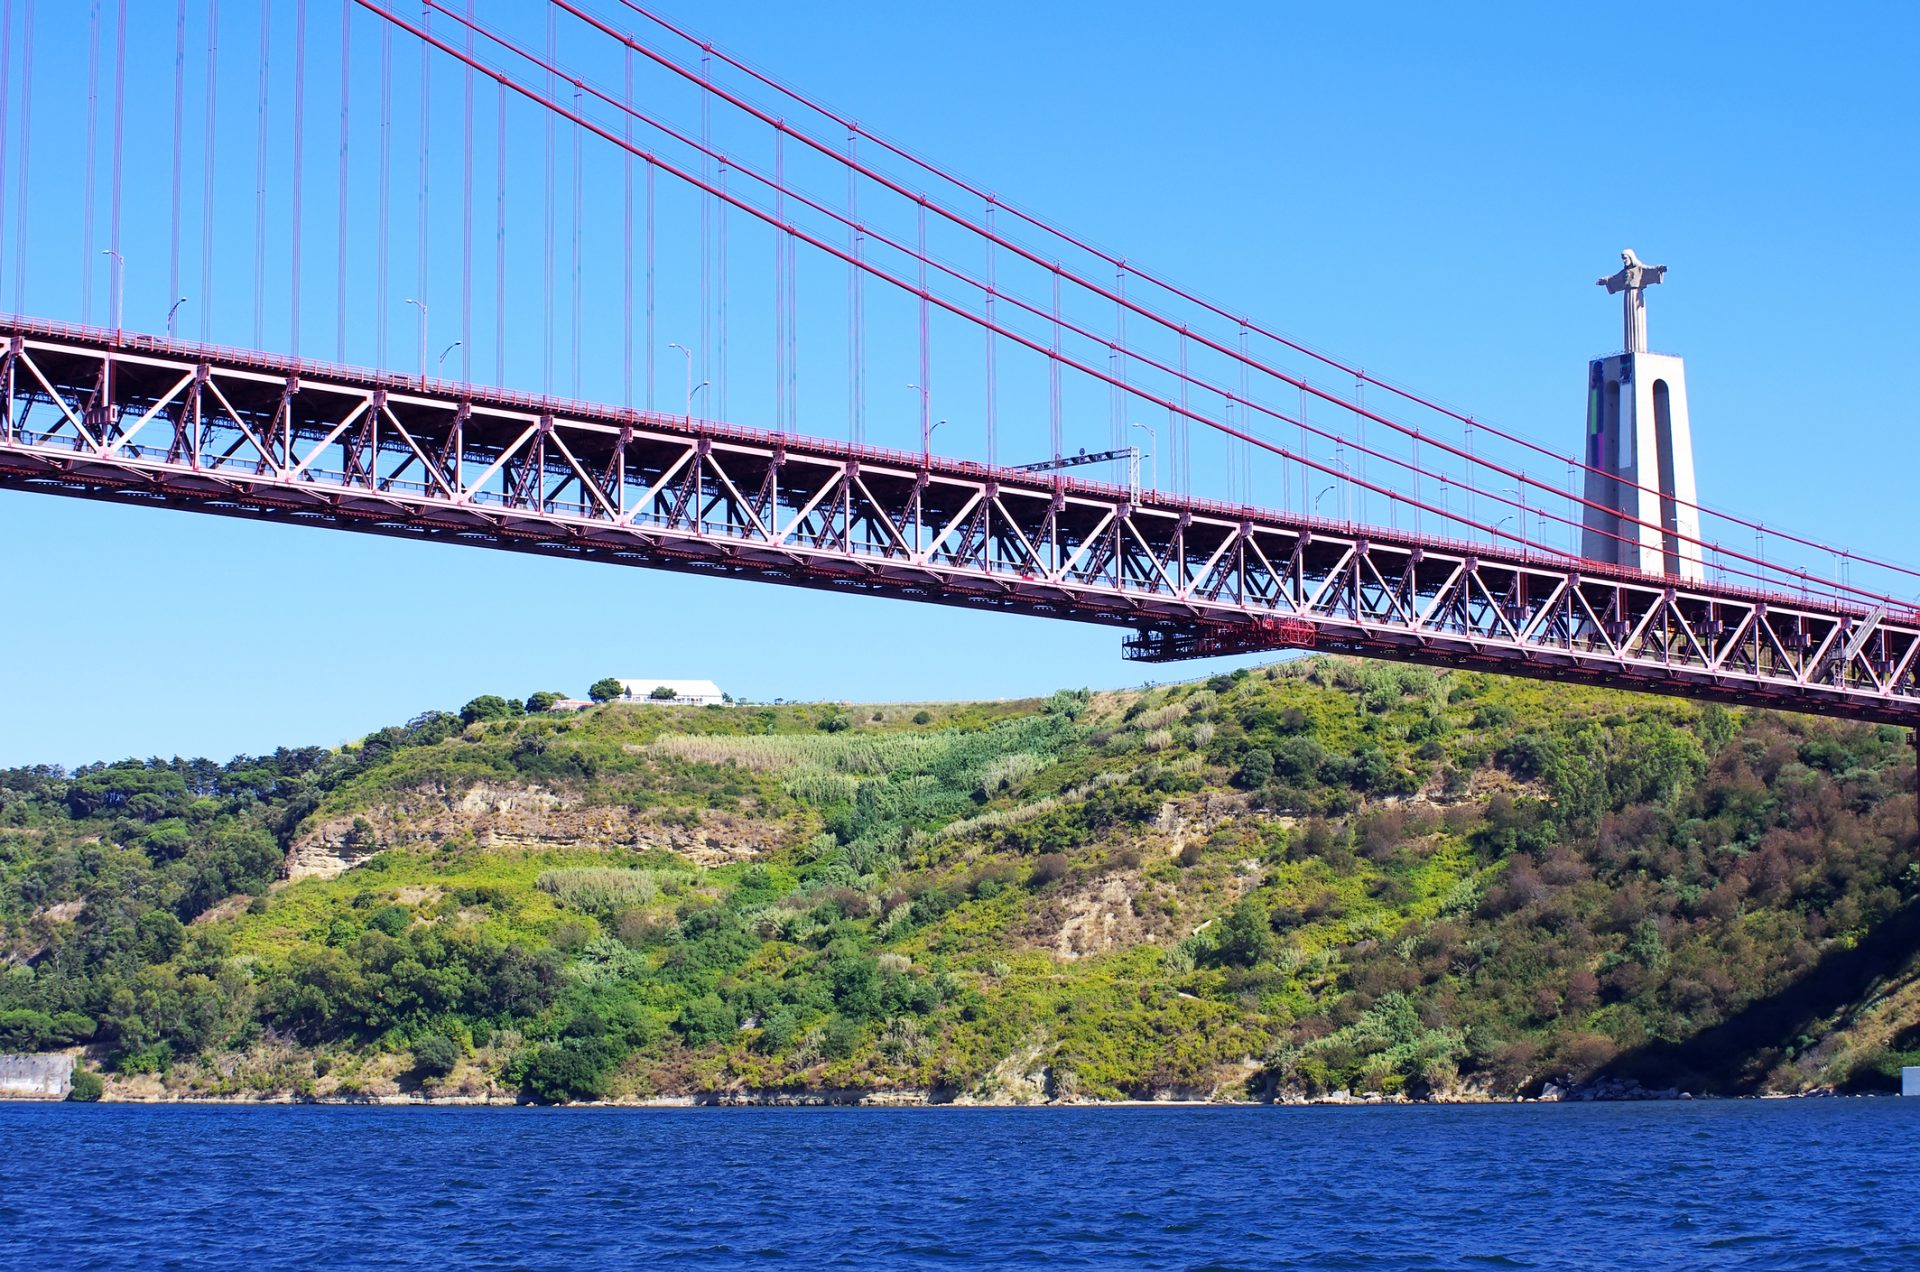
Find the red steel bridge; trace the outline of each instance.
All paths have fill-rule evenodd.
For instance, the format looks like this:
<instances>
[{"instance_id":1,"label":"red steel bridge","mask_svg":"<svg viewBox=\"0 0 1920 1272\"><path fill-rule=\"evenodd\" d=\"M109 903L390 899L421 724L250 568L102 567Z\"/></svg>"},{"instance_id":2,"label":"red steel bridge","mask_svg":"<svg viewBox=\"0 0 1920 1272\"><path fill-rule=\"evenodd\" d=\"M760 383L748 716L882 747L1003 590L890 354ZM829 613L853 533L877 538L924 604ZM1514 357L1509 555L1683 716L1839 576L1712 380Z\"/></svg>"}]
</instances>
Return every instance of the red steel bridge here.
<instances>
[{"instance_id":1,"label":"red steel bridge","mask_svg":"<svg viewBox=\"0 0 1920 1272\"><path fill-rule=\"evenodd\" d=\"M1913 570L1701 504L1703 583L1623 570L1580 558L1585 467L1560 447L1471 417L1328 356L1014 206L712 47L637 2L295 0L222 13L219 0L179 0L157 41L123 0L68 7L0 0L0 168L17 316L81 295L80 322L0 315L0 487L1047 616L1121 627L1127 657L1155 661L1284 648L1314 648L1920 727L1920 623ZM84 148L34 133L34 76L89 85ZM126 145L128 108L173 118L171 148ZM1117 481L1074 475L1087 446L1133 461ZM125 323L129 255L153 258L135 291L150 335ZM79 200L81 226L29 199L30 182ZM242 348L210 338L251 318Z\"/></svg>"}]
</instances>

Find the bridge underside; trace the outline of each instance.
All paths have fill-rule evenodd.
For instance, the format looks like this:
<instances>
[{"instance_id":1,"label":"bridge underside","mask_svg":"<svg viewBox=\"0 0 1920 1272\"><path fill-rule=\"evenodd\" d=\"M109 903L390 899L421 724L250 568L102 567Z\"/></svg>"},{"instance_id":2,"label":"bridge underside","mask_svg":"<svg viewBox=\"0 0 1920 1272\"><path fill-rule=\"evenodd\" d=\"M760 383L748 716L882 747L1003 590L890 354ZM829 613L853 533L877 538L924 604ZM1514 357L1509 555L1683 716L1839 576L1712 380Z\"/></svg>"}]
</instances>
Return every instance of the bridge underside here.
<instances>
[{"instance_id":1,"label":"bridge underside","mask_svg":"<svg viewBox=\"0 0 1920 1272\"><path fill-rule=\"evenodd\" d=\"M985 608L1125 627L1127 656L1148 662L1300 646L1910 726L1920 725L1920 616L1641 575L1569 559L1539 556L1062 478L597 406L42 323L0 319L0 487Z\"/></svg>"}]
</instances>

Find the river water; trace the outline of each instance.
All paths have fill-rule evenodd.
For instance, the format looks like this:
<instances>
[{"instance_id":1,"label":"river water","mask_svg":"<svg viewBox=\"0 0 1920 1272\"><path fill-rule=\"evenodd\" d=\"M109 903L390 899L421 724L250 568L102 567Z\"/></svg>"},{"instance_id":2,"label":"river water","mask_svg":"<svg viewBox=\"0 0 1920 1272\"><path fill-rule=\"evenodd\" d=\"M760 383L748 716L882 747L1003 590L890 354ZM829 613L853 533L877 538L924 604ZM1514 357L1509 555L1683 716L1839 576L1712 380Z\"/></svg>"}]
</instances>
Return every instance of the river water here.
<instances>
[{"instance_id":1,"label":"river water","mask_svg":"<svg viewBox=\"0 0 1920 1272\"><path fill-rule=\"evenodd\" d=\"M734 1266L909 1268L949 1265L1212 1268L1920 1267L1920 1100L1856 1100L1489 1106L961 1109L504 1109L0 1104L0 1265L9 1268L346 1268Z\"/></svg>"}]
</instances>

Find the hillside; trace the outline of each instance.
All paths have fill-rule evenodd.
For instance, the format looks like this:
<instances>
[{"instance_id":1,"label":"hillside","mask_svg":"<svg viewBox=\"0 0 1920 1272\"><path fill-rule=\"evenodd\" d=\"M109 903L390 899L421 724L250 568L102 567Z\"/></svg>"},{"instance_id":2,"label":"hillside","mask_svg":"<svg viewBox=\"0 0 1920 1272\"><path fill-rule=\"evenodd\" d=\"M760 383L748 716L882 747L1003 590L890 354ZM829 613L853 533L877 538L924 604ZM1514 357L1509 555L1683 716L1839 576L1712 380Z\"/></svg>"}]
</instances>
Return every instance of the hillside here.
<instances>
[{"instance_id":1,"label":"hillside","mask_svg":"<svg viewBox=\"0 0 1920 1272\"><path fill-rule=\"evenodd\" d=\"M934 1099L1291 1098L1344 1090L1445 1097L1508 1095L1617 1079L1696 1092L1880 1088L1920 1055L1913 753L1897 730L1325 658L1132 693L1062 692L1045 701L873 706L600 707L576 716L525 715L496 697L382 730L343 750L0 772L0 1050L84 1047L115 1095L430 1095L548 1100L882 1093Z\"/></svg>"}]
</instances>

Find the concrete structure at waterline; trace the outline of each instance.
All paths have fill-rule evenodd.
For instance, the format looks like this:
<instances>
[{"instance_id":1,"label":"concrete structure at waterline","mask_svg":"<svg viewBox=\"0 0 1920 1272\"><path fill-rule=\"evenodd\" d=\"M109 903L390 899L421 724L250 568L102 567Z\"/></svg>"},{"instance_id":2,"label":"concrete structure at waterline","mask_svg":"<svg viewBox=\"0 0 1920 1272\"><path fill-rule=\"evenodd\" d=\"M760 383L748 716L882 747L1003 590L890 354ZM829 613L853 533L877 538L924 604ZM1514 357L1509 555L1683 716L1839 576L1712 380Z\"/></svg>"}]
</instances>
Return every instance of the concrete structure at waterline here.
<instances>
[{"instance_id":1,"label":"concrete structure at waterline","mask_svg":"<svg viewBox=\"0 0 1920 1272\"><path fill-rule=\"evenodd\" d=\"M1643 264L1631 249L1625 249L1621 270L1596 282L1623 299L1623 349L1618 353L1592 360L1588 369L1585 510L1582 555L1588 559L1697 582L1705 579L1683 359L1648 351L1644 289L1663 282L1667 266Z\"/></svg>"},{"instance_id":2,"label":"concrete structure at waterline","mask_svg":"<svg viewBox=\"0 0 1920 1272\"><path fill-rule=\"evenodd\" d=\"M74 1057L64 1054L0 1054L0 1099L31 1099L64 1100L71 1091Z\"/></svg>"}]
</instances>

